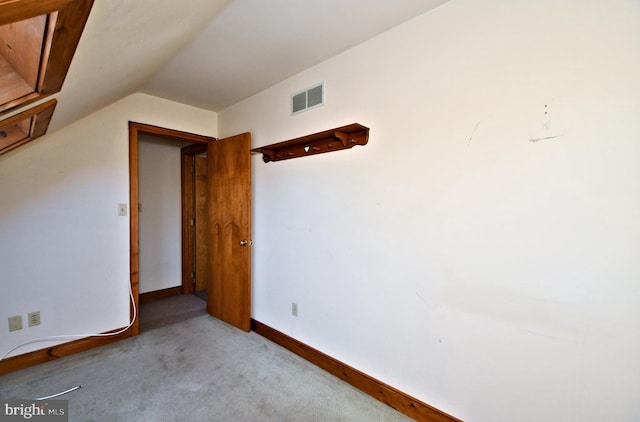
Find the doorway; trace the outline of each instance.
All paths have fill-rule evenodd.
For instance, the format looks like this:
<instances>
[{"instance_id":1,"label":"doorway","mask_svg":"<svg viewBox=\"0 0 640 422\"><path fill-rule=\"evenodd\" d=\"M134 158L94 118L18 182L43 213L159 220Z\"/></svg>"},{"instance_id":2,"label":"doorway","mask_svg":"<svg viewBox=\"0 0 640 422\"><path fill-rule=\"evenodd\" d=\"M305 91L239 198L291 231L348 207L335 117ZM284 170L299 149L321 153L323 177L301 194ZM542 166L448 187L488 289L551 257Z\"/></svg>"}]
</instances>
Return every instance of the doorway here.
<instances>
[{"instance_id":1,"label":"doorway","mask_svg":"<svg viewBox=\"0 0 640 422\"><path fill-rule=\"evenodd\" d=\"M207 155L201 163L206 162L206 191L208 199L216 207L208 207L210 212L204 217L200 217L208 251L208 257L204 258L208 265L205 270L209 276L206 280L207 312L213 316L246 331L250 331L250 252L251 218L250 137L248 133L220 140L213 138L129 121L129 140L130 204L139 204L139 187L138 138L142 133L205 146ZM137 206L130 206L130 278L135 308L139 309L140 278L139 211ZM130 332L136 336L139 332L139 321L137 318ZM198 225L197 218L194 227Z\"/></svg>"},{"instance_id":2,"label":"doorway","mask_svg":"<svg viewBox=\"0 0 640 422\"><path fill-rule=\"evenodd\" d=\"M194 199L193 191L196 186L206 194L206 144L197 144L141 133L138 140L139 172L139 248L140 306L139 311L141 332L206 314L206 284L201 276L206 271L197 271L200 295L196 296L193 288L183 289L184 275L195 269L195 261L183 258L186 247L183 236L189 232L185 228L198 229L206 235L206 225L201 224L197 227L189 227L182 220L195 222L195 218L185 213L193 211L194 201L184 201L184 196ZM183 170L183 152L192 149L191 144L204 156L190 155L191 164L197 161L199 173L205 170L204 182L195 183L195 172ZM206 240L198 233L197 237L200 244L190 248L196 251L206 250ZM206 252L203 260L198 259L198 267L206 264ZM198 210L206 211L207 203L202 203ZM186 184L183 175L188 175L191 179ZM197 281L193 276L189 281ZM190 282L185 287L193 287ZM196 197L203 198L201 193Z\"/></svg>"}]
</instances>

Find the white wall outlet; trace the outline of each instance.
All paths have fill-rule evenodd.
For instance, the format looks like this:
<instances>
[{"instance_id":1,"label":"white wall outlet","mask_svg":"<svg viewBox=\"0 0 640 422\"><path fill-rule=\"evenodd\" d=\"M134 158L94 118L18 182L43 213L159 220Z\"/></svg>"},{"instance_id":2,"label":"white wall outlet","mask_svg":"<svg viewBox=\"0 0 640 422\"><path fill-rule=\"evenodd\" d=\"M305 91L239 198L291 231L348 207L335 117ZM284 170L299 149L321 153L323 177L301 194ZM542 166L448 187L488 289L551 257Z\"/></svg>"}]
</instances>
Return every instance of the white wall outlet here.
<instances>
[{"instance_id":1,"label":"white wall outlet","mask_svg":"<svg viewBox=\"0 0 640 422\"><path fill-rule=\"evenodd\" d=\"M292 316L297 317L298 315L298 304L296 303L292 303L291 311L292 315Z\"/></svg>"},{"instance_id":2,"label":"white wall outlet","mask_svg":"<svg viewBox=\"0 0 640 422\"><path fill-rule=\"evenodd\" d=\"M118 216L127 216L127 204L118 204Z\"/></svg>"},{"instance_id":3,"label":"white wall outlet","mask_svg":"<svg viewBox=\"0 0 640 422\"><path fill-rule=\"evenodd\" d=\"M14 331L23 329L22 324L22 319L21 315L17 315L8 318L9 327L9 331Z\"/></svg>"},{"instance_id":4,"label":"white wall outlet","mask_svg":"<svg viewBox=\"0 0 640 422\"><path fill-rule=\"evenodd\" d=\"M35 311L28 314L28 326L31 327L35 326L40 325L40 313L39 311Z\"/></svg>"}]
</instances>

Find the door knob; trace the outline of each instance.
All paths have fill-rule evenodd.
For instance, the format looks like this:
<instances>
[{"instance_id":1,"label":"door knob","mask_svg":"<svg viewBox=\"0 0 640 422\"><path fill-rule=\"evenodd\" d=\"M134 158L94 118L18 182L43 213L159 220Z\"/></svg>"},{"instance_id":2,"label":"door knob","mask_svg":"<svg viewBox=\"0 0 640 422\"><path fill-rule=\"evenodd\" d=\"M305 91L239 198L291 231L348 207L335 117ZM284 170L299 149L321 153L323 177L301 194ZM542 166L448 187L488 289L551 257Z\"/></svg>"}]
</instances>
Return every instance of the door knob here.
<instances>
[{"instance_id":1,"label":"door knob","mask_svg":"<svg viewBox=\"0 0 640 422\"><path fill-rule=\"evenodd\" d=\"M251 246L253 243L253 241L251 240L240 240L240 246L247 246L247 245Z\"/></svg>"}]
</instances>

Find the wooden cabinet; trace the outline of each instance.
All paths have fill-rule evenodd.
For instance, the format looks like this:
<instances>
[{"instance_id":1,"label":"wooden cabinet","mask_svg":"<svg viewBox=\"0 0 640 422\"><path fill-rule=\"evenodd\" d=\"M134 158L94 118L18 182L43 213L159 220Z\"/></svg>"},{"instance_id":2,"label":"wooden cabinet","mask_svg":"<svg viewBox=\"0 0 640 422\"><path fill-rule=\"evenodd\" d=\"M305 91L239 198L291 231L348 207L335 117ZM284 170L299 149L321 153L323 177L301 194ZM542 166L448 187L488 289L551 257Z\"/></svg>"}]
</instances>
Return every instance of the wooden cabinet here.
<instances>
[{"instance_id":1,"label":"wooden cabinet","mask_svg":"<svg viewBox=\"0 0 640 422\"><path fill-rule=\"evenodd\" d=\"M0 0L0 116L24 105L60 91L93 3L93 0L41 0L37 1L23 0Z\"/></svg>"},{"instance_id":2,"label":"wooden cabinet","mask_svg":"<svg viewBox=\"0 0 640 422\"><path fill-rule=\"evenodd\" d=\"M93 0L0 0L0 117L12 113L12 117L0 120L0 155L44 134L56 104L55 100L41 104L29 110L15 114L18 109L60 91L93 4Z\"/></svg>"},{"instance_id":3,"label":"wooden cabinet","mask_svg":"<svg viewBox=\"0 0 640 422\"><path fill-rule=\"evenodd\" d=\"M0 122L0 155L1 155L29 142L34 139L45 134L57 102L53 99L4 120Z\"/></svg>"}]
</instances>

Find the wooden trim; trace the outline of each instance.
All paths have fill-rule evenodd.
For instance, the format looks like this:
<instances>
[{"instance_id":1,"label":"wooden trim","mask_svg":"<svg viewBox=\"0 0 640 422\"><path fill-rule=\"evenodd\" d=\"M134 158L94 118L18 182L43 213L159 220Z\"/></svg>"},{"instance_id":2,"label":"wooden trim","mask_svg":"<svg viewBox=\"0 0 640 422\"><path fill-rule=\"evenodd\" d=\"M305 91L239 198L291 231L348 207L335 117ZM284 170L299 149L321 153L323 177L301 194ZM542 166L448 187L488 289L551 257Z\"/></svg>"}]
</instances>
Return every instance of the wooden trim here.
<instances>
[{"instance_id":1,"label":"wooden trim","mask_svg":"<svg viewBox=\"0 0 640 422\"><path fill-rule=\"evenodd\" d=\"M57 100L53 99L1 121L0 122L0 129L10 127L28 119L32 119L25 136L15 140L16 141L4 146L0 143L0 155L4 154L25 144L45 134L54 111L57 104Z\"/></svg>"},{"instance_id":2,"label":"wooden trim","mask_svg":"<svg viewBox=\"0 0 640 422\"><path fill-rule=\"evenodd\" d=\"M130 193L129 197L130 211L130 281L132 288L136 308L139 309L139 214L138 208L139 200L139 152L138 148L139 134L143 133L180 141L208 144L215 140L215 138L161 127L142 123L129 121L128 125L129 131L129 169ZM139 318L137 318L133 327L133 335L138 335L139 331Z\"/></svg>"},{"instance_id":3,"label":"wooden trim","mask_svg":"<svg viewBox=\"0 0 640 422\"><path fill-rule=\"evenodd\" d=\"M217 139L215 138L182 131L169 129L157 126L129 121L130 130L134 129L137 132L143 132L149 134L168 138L174 140L208 144L210 142Z\"/></svg>"},{"instance_id":4,"label":"wooden trim","mask_svg":"<svg viewBox=\"0 0 640 422\"><path fill-rule=\"evenodd\" d=\"M50 95L41 95L35 91L5 103L0 104L0 117L5 115L16 110L21 107L24 107L38 101L44 99Z\"/></svg>"},{"instance_id":5,"label":"wooden trim","mask_svg":"<svg viewBox=\"0 0 640 422\"><path fill-rule=\"evenodd\" d=\"M46 133L54 111L57 104L57 100L53 99L44 103L39 106L34 107L34 109L39 110L34 116L34 120L31 132L31 140L35 139L42 136Z\"/></svg>"},{"instance_id":6,"label":"wooden trim","mask_svg":"<svg viewBox=\"0 0 640 422\"><path fill-rule=\"evenodd\" d=\"M1 375L60 358L101 346L132 336L132 330L130 329L121 334L107 337L89 337L61 344L15 356L6 358L0 362L0 375ZM122 328L110 331L106 333L121 331Z\"/></svg>"},{"instance_id":7,"label":"wooden trim","mask_svg":"<svg viewBox=\"0 0 640 422\"><path fill-rule=\"evenodd\" d=\"M46 14L65 9L73 4L75 0L41 0L37 1L13 0L0 0L0 25L30 18L37 15Z\"/></svg>"},{"instance_id":8,"label":"wooden trim","mask_svg":"<svg viewBox=\"0 0 640 422\"><path fill-rule=\"evenodd\" d=\"M258 321L251 319L251 327L253 331L281 346L348 383L374 398L386 404L411 418L421 421L438 422L461 422L461 420L410 396L374 378L303 343Z\"/></svg>"},{"instance_id":9,"label":"wooden trim","mask_svg":"<svg viewBox=\"0 0 640 422\"><path fill-rule=\"evenodd\" d=\"M154 291L139 294L139 301L142 305L142 303L147 303L155 301L182 294L182 286L173 287Z\"/></svg>"},{"instance_id":10,"label":"wooden trim","mask_svg":"<svg viewBox=\"0 0 640 422\"><path fill-rule=\"evenodd\" d=\"M217 139L210 136L198 135L194 133L160 127L143 123L129 121L129 202L131 210L130 217L130 254L131 276L131 285L138 288L140 281L140 274L139 225L140 217L138 209L140 187L138 181L138 134L143 133L184 142L193 142L197 144L204 144L204 146L191 145L182 149L185 153L194 154L206 153L207 145ZM189 283L185 283L186 275L183 264L182 279L182 293L193 293L193 286ZM181 160L183 160L181 172L184 173L184 153ZM183 236L183 263L184 261L184 244L185 240ZM183 205L183 213L182 220L185 221ZM184 185L184 174L182 177Z\"/></svg>"},{"instance_id":11,"label":"wooden trim","mask_svg":"<svg viewBox=\"0 0 640 422\"><path fill-rule=\"evenodd\" d=\"M208 152L208 148L207 144L196 143L196 144L189 145L182 148L181 149L181 155L187 155L192 156L196 155L205 154ZM214 139L216 138L211 138Z\"/></svg>"},{"instance_id":12,"label":"wooden trim","mask_svg":"<svg viewBox=\"0 0 640 422\"><path fill-rule=\"evenodd\" d=\"M134 294L135 309L139 309L139 211L138 207L139 201L139 191L138 136L138 129L129 123L129 171L130 175L129 180L130 238L130 281L132 290ZM133 327L133 336L138 335L139 331L139 318L137 318Z\"/></svg>"},{"instance_id":13,"label":"wooden trim","mask_svg":"<svg viewBox=\"0 0 640 422\"><path fill-rule=\"evenodd\" d=\"M93 0L76 0L67 7L58 10L58 14L55 22L55 29L49 52L49 55L41 86L39 88L38 93L46 95L55 93L61 90L63 84L71 64L74 55L78 45L93 4Z\"/></svg>"}]
</instances>

